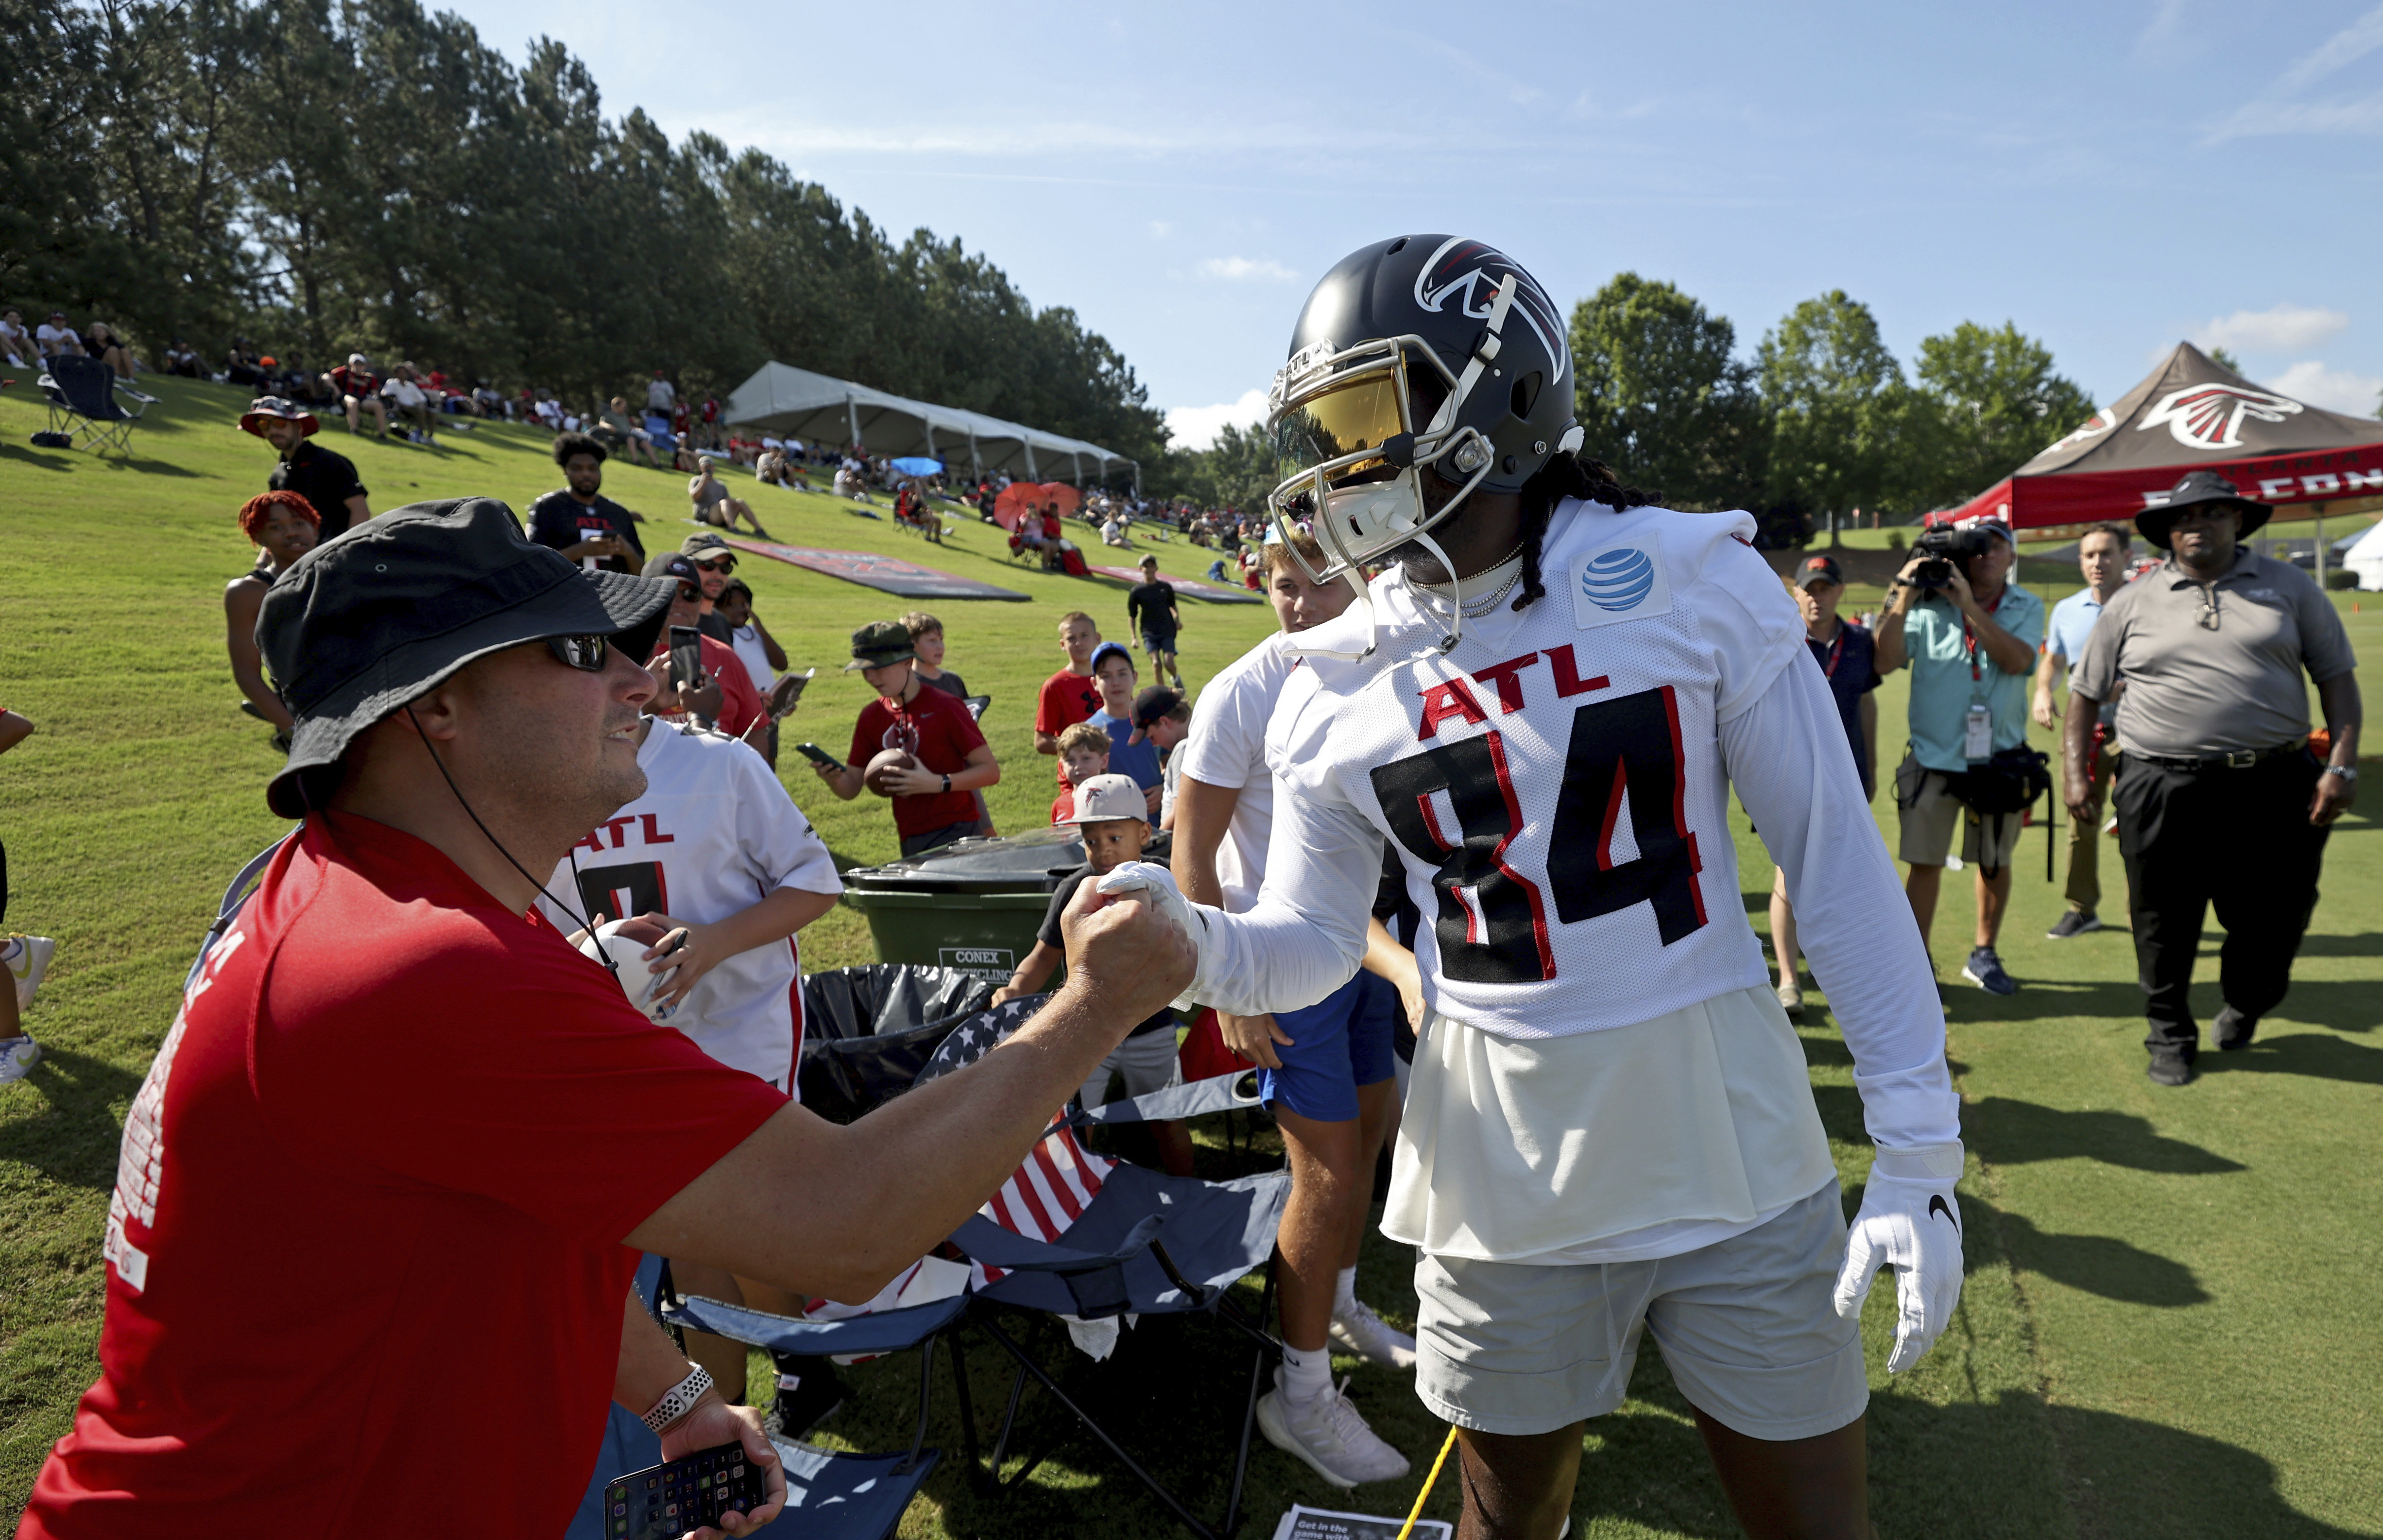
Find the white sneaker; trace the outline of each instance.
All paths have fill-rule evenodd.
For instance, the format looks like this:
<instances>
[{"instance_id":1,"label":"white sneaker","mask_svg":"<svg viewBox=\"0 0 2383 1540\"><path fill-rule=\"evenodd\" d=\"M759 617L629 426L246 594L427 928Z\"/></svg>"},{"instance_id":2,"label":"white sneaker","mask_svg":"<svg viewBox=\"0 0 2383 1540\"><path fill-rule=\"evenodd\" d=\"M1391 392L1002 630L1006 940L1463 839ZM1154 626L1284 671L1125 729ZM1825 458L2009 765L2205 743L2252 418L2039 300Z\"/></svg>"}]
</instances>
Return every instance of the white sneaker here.
<instances>
[{"instance_id":1,"label":"white sneaker","mask_svg":"<svg viewBox=\"0 0 2383 1540\"><path fill-rule=\"evenodd\" d=\"M40 1060L42 1053L39 1044L29 1035L0 1041L0 1084L6 1084L25 1078Z\"/></svg>"},{"instance_id":2,"label":"white sneaker","mask_svg":"<svg viewBox=\"0 0 2383 1540\"><path fill-rule=\"evenodd\" d=\"M20 1011L29 1008L56 951L56 943L52 938L22 935L9 937L5 959L6 966L14 981Z\"/></svg>"},{"instance_id":3,"label":"white sneaker","mask_svg":"<svg viewBox=\"0 0 2383 1540\"><path fill-rule=\"evenodd\" d=\"M1356 1300L1346 1314L1336 1308L1328 1330L1329 1342L1340 1350L1377 1364L1399 1370L1412 1369L1417 1361L1414 1338L1388 1325L1363 1300Z\"/></svg>"},{"instance_id":4,"label":"white sneaker","mask_svg":"<svg viewBox=\"0 0 2383 1540\"><path fill-rule=\"evenodd\" d=\"M1410 1472L1409 1461L1375 1435L1345 1394L1345 1383L1306 1403L1286 1403L1278 1387L1265 1394L1256 1404L1256 1420L1267 1441L1301 1459L1332 1485L1346 1490L1362 1483L1401 1479Z\"/></svg>"}]
</instances>

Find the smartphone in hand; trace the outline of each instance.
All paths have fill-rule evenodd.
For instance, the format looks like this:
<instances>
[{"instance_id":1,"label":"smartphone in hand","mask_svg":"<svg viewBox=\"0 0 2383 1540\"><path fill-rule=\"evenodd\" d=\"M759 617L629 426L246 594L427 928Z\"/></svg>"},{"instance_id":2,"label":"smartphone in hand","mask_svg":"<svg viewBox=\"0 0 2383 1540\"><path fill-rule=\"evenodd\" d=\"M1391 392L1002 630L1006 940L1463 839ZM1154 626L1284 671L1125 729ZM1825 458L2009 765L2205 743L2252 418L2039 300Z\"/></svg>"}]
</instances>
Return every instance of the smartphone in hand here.
<instances>
[{"instance_id":1,"label":"smartphone in hand","mask_svg":"<svg viewBox=\"0 0 2383 1540\"><path fill-rule=\"evenodd\" d=\"M797 751L815 763L824 767L846 771L851 768L829 754L815 743L805 742L796 745Z\"/></svg>"},{"instance_id":2,"label":"smartphone in hand","mask_svg":"<svg viewBox=\"0 0 2383 1540\"><path fill-rule=\"evenodd\" d=\"M701 634L696 627L672 626L670 632L671 683L673 689L684 691L697 686L702 679L700 642Z\"/></svg>"},{"instance_id":3,"label":"smartphone in hand","mask_svg":"<svg viewBox=\"0 0 2383 1540\"><path fill-rule=\"evenodd\" d=\"M731 1510L749 1514L768 1501L765 1472L749 1459L741 1444L730 1443L613 1479L605 1489L603 1534L611 1540L669 1540L702 1526L717 1527L720 1515Z\"/></svg>"}]
</instances>

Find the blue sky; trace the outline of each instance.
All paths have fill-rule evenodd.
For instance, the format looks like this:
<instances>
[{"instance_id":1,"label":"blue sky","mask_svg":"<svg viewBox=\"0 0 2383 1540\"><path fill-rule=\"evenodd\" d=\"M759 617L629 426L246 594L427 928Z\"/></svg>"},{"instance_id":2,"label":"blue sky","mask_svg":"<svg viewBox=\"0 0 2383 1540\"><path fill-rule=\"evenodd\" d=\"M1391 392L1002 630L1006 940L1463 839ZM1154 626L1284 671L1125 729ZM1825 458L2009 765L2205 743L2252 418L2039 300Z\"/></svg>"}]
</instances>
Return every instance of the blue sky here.
<instances>
[{"instance_id":1,"label":"blue sky","mask_svg":"<svg viewBox=\"0 0 2383 1540\"><path fill-rule=\"evenodd\" d=\"M1624 268L1673 282L1735 323L1742 352L1797 302L1838 287L1872 306L1896 355L1964 319L2017 325L2050 344L2062 368L2106 403L2179 338L2229 346L2253 377L2332 408L2374 413L2383 371L2383 6L2371 0L2153 0L2086 6L1733 5L1279 6L772 6L743 0L685 0L666 7L468 0L455 6L516 62L534 34L556 35L590 65L613 116L640 105L675 137L696 128L765 150L899 234L921 225L987 253L1039 304L1066 303L1118 346L1188 438L1254 408L1309 286L1341 253L1390 233L1462 232L1504 247L1567 306Z\"/></svg>"}]
</instances>

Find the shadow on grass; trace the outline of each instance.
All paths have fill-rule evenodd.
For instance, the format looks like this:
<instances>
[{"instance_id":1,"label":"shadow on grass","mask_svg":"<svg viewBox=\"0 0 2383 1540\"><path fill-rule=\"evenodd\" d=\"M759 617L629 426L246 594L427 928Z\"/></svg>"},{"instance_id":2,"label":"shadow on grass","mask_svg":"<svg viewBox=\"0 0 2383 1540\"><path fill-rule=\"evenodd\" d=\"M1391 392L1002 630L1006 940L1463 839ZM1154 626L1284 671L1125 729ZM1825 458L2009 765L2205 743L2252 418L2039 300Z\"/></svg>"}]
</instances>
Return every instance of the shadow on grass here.
<instances>
[{"instance_id":1,"label":"shadow on grass","mask_svg":"<svg viewBox=\"0 0 2383 1540\"><path fill-rule=\"evenodd\" d=\"M44 1044L42 1063L11 1091L12 1098L41 1098L47 1107L28 1113L19 1106L19 1115L0 1127L0 1164L19 1163L55 1184L105 1191L113 1186L122 1130L115 1108L129 1105L142 1077L93 1056Z\"/></svg>"},{"instance_id":2,"label":"shadow on grass","mask_svg":"<svg viewBox=\"0 0 2383 1540\"><path fill-rule=\"evenodd\" d=\"M2249 1049L2234 1053L2204 1052L2195 1062L2201 1073L2259 1073L2301 1075L2369 1085L2383 1085L2383 1049L2368 1048L2321 1033L2300 1033L2266 1041L2255 1041ZM2374 984L2361 986L2372 992Z\"/></svg>"},{"instance_id":3,"label":"shadow on grass","mask_svg":"<svg viewBox=\"0 0 2383 1540\"><path fill-rule=\"evenodd\" d=\"M1963 1131L1969 1147L1989 1164L2007 1164L2081 1156L2136 1170L2171 1174L2212 1175L2245 1170L2246 1166L2185 1141L2158 1134L2148 1118L2107 1110L2067 1110L2004 1097L1985 1097L1969 1103L1963 1110Z\"/></svg>"},{"instance_id":4,"label":"shadow on grass","mask_svg":"<svg viewBox=\"0 0 2383 1540\"><path fill-rule=\"evenodd\" d=\"M0 462L19 463L56 472L65 472L72 469L72 462L65 457L71 451L58 450L39 451L14 444L0 442Z\"/></svg>"},{"instance_id":5,"label":"shadow on grass","mask_svg":"<svg viewBox=\"0 0 2383 1540\"><path fill-rule=\"evenodd\" d=\"M2045 1232L2021 1214L2002 1212L1994 1219L2014 1264L2073 1288L2123 1303L2171 1310L2207 1302L2211 1299L2190 1266L2111 1237Z\"/></svg>"}]
</instances>

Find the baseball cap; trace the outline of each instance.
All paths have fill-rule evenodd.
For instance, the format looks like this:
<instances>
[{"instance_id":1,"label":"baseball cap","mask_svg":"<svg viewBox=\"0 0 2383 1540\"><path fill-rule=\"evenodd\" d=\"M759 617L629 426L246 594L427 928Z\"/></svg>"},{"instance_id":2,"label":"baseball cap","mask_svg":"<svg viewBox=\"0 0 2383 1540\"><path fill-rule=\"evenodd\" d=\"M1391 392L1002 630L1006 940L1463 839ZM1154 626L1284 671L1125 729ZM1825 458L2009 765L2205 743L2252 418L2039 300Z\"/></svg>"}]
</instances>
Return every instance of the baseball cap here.
<instances>
[{"instance_id":1,"label":"baseball cap","mask_svg":"<svg viewBox=\"0 0 2383 1540\"><path fill-rule=\"evenodd\" d=\"M1134 698L1131 716L1136 727L1146 730L1156 721L1173 714L1181 703L1183 696L1174 689L1160 685L1154 685L1139 691Z\"/></svg>"},{"instance_id":2,"label":"baseball cap","mask_svg":"<svg viewBox=\"0 0 2383 1540\"><path fill-rule=\"evenodd\" d=\"M1096 671L1105 658L1113 655L1124 658L1130 663L1132 659L1132 653L1121 644L1114 641L1105 641L1094 649L1087 665Z\"/></svg>"},{"instance_id":3,"label":"baseball cap","mask_svg":"<svg viewBox=\"0 0 2383 1540\"><path fill-rule=\"evenodd\" d=\"M1821 555L1809 558L1800 565L1794 585L1802 589L1819 583L1826 583L1841 586L1845 585L1842 571L1837 561L1832 557Z\"/></svg>"},{"instance_id":4,"label":"baseball cap","mask_svg":"<svg viewBox=\"0 0 2383 1540\"><path fill-rule=\"evenodd\" d=\"M883 621L866 624L851 634L852 660L845 666L845 672L865 668L882 668L916 656L911 637L907 628L896 621Z\"/></svg>"},{"instance_id":5,"label":"baseball cap","mask_svg":"<svg viewBox=\"0 0 2383 1540\"><path fill-rule=\"evenodd\" d=\"M668 578L699 587L700 578L692 559L681 552L664 552L648 559L642 570L642 575L648 578Z\"/></svg>"},{"instance_id":6,"label":"baseball cap","mask_svg":"<svg viewBox=\"0 0 2383 1540\"><path fill-rule=\"evenodd\" d=\"M267 805L281 817L298 819L337 789L340 760L355 736L479 658L526 642L560 635L603 634L640 659L651 650L673 593L670 585L614 573L583 571L556 552L528 541L509 507L492 498L471 498L402 506L313 548L287 569L263 598L255 638L294 721L288 763L267 785Z\"/></svg>"},{"instance_id":7,"label":"baseball cap","mask_svg":"<svg viewBox=\"0 0 2383 1540\"><path fill-rule=\"evenodd\" d=\"M249 409L239 420L239 425L244 431L262 436L258 425L263 419L273 418L298 422L303 425L305 436L312 436L317 431L319 425L315 415L282 397L265 396L254 399Z\"/></svg>"},{"instance_id":8,"label":"baseball cap","mask_svg":"<svg viewBox=\"0 0 2383 1540\"><path fill-rule=\"evenodd\" d=\"M709 560L722 556L734 558L740 552L720 535L707 533L696 533L685 537L680 548L682 552L696 560Z\"/></svg>"},{"instance_id":9,"label":"baseball cap","mask_svg":"<svg viewBox=\"0 0 2383 1540\"><path fill-rule=\"evenodd\" d=\"M1075 789L1072 815L1057 821L1064 825L1128 819L1148 822L1147 802L1143 792L1130 775L1109 773L1093 777Z\"/></svg>"}]
</instances>

